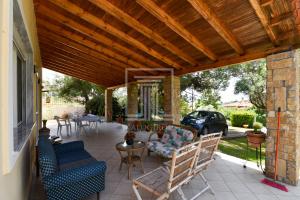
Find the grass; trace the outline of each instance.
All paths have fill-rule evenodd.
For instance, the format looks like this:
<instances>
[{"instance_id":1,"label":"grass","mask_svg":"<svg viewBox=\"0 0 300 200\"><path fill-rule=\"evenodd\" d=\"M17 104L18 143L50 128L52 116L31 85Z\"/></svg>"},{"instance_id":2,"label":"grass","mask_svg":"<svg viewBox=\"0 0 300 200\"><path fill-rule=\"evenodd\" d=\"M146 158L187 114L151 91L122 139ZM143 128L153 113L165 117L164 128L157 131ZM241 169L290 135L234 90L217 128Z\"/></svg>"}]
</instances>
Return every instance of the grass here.
<instances>
[{"instance_id":1,"label":"grass","mask_svg":"<svg viewBox=\"0 0 300 200\"><path fill-rule=\"evenodd\" d=\"M247 138L245 137L239 137L241 138L223 139L221 140L219 146L219 150L223 153L236 157L243 159L246 159L247 143ZM257 162L256 156L256 152L255 148L249 147L248 154L248 160L253 162ZM265 160L265 146L263 143L262 148L262 164L264 164Z\"/></svg>"}]
</instances>

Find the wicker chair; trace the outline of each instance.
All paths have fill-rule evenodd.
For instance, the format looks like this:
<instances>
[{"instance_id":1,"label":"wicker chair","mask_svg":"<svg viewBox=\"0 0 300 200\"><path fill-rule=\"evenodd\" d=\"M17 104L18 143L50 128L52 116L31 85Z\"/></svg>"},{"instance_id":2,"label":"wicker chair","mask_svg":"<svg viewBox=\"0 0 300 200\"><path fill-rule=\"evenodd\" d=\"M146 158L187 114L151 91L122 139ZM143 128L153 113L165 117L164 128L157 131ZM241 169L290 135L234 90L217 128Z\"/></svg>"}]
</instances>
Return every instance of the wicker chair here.
<instances>
[{"instance_id":1,"label":"wicker chair","mask_svg":"<svg viewBox=\"0 0 300 200\"><path fill-rule=\"evenodd\" d=\"M181 188L182 185L189 182L193 175L193 171L197 157L199 149L200 149L201 141L197 141L178 149L173 152L169 167L160 167L134 180L133 181L133 189L136 196L138 200L143 200L139 192L139 188L143 188L157 197L156 199L165 199L169 198L170 194L176 190L184 200L185 196Z\"/></svg>"}]
</instances>

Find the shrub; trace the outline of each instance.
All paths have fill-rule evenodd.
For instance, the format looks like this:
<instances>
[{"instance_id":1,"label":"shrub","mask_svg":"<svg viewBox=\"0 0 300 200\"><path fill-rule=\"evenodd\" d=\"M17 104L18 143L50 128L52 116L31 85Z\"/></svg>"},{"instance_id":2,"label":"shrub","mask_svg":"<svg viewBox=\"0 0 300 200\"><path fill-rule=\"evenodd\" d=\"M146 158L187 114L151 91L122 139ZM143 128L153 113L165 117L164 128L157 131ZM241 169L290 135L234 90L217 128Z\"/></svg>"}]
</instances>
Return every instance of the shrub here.
<instances>
[{"instance_id":1,"label":"shrub","mask_svg":"<svg viewBox=\"0 0 300 200\"><path fill-rule=\"evenodd\" d=\"M231 122L232 126L239 127L243 127L243 125L248 125L248 127L252 127L254 121L255 115L255 113L247 111L238 111L231 114Z\"/></svg>"},{"instance_id":2,"label":"shrub","mask_svg":"<svg viewBox=\"0 0 300 200\"><path fill-rule=\"evenodd\" d=\"M263 127L262 123L256 122L253 123L253 128L255 132L256 132L263 128Z\"/></svg>"},{"instance_id":3,"label":"shrub","mask_svg":"<svg viewBox=\"0 0 300 200\"><path fill-rule=\"evenodd\" d=\"M228 108L222 107L224 108L219 108L218 111L222 113L227 120L230 120L231 118L231 114L238 111L238 109L234 108Z\"/></svg>"}]
</instances>

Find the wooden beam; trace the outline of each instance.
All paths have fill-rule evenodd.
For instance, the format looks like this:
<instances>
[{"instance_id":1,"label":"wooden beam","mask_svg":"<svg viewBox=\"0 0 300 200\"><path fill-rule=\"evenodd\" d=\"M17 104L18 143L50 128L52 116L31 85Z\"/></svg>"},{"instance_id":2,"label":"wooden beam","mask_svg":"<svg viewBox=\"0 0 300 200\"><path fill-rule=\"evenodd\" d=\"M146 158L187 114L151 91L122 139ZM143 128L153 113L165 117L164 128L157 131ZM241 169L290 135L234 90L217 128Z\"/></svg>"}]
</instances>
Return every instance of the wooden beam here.
<instances>
[{"instance_id":1,"label":"wooden beam","mask_svg":"<svg viewBox=\"0 0 300 200\"><path fill-rule=\"evenodd\" d=\"M137 20L108 1L106 0L88 0L92 3L111 15L118 19L132 28L150 39L154 42L163 47L167 49L174 54L189 63L193 65L197 65L197 61L164 38L157 33L152 30L141 23Z\"/></svg>"},{"instance_id":2,"label":"wooden beam","mask_svg":"<svg viewBox=\"0 0 300 200\"><path fill-rule=\"evenodd\" d=\"M270 19L269 24L271 27L276 26L283 22L284 21L293 17L293 12L288 12L283 14L282 14L276 17Z\"/></svg>"},{"instance_id":3,"label":"wooden beam","mask_svg":"<svg viewBox=\"0 0 300 200\"><path fill-rule=\"evenodd\" d=\"M90 72L94 74L98 74L106 80L113 81L116 77L117 79L122 78L124 78L124 76L119 76L123 74L115 74L113 78L113 76L111 76L111 70L108 68L106 69L102 67L85 62L84 62L79 59L72 57L65 53L61 53L57 51L51 51L51 49L43 49L42 54L44 57L48 57L51 60L57 60L63 62L68 63L74 66L74 68L79 69L85 69L84 72Z\"/></svg>"},{"instance_id":4,"label":"wooden beam","mask_svg":"<svg viewBox=\"0 0 300 200\"><path fill-rule=\"evenodd\" d=\"M287 46L282 46L265 50L265 51L254 52L245 54L246 55L231 57L232 58L223 59L213 63L201 64L196 67L184 68L186 69L179 70L174 73L177 75L182 75L199 71L207 70L215 68L227 66L244 62L261 58L265 58L267 56L271 54L289 50L292 47L289 45ZM294 48L298 48L298 45L297 47Z\"/></svg>"},{"instance_id":5,"label":"wooden beam","mask_svg":"<svg viewBox=\"0 0 300 200\"><path fill-rule=\"evenodd\" d=\"M263 11L261 6L258 1L259 0L249 0L249 1L251 5L255 11L256 14L266 31L271 41L274 45L279 45L279 41L278 43L275 33L269 25L269 21L267 17L265 16L264 11Z\"/></svg>"},{"instance_id":6,"label":"wooden beam","mask_svg":"<svg viewBox=\"0 0 300 200\"><path fill-rule=\"evenodd\" d=\"M72 19L58 13L41 4L39 4L36 8L36 12L39 17L42 16L51 16L51 19L66 26L75 31L77 31L87 36L88 37L100 42L120 53L132 58L133 59L137 60L138 62L143 63L146 65L145 67L149 66L154 67L161 67L161 64L159 64L151 60L146 57L139 54L129 48L126 47L101 34L100 33L81 24Z\"/></svg>"},{"instance_id":7,"label":"wooden beam","mask_svg":"<svg viewBox=\"0 0 300 200\"><path fill-rule=\"evenodd\" d=\"M182 67L177 63L173 61L169 58L165 56L153 49L145 45L144 44L144 43L139 41L109 24L97 17L84 10L78 6L68 1L62 0L49 0L49 1L58 6L62 8L68 12L92 24L98 28L100 28L110 34L143 51L157 59L177 69L181 69Z\"/></svg>"},{"instance_id":8,"label":"wooden beam","mask_svg":"<svg viewBox=\"0 0 300 200\"><path fill-rule=\"evenodd\" d=\"M82 79L88 81L99 84L100 83L104 85L109 85L108 83L104 83L104 81L102 81L96 78L91 75L89 75L79 72L75 72L77 71L72 70L72 67L65 64L61 64L54 61L50 61L45 59L45 61L43 61L43 67L48 69L52 70L68 75L72 76L76 78Z\"/></svg>"},{"instance_id":9,"label":"wooden beam","mask_svg":"<svg viewBox=\"0 0 300 200\"><path fill-rule=\"evenodd\" d=\"M85 54L103 61L113 66L117 67L121 69L128 68L129 66L123 63L113 59L105 56L97 51L73 41L67 38L60 36L59 35L48 30L43 29L39 28L38 30L38 34L39 38L45 38L51 42L52 43L48 45L55 44L59 44L61 48L65 48L69 50L69 49L73 49L80 52L80 53Z\"/></svg>"},{"instance_id":10,"label":"wooden beam","mask_svg":"<svg viewBox=\"0 0 300 200\"><path fill-rule=\"evenodd\" d=\"M49 40L42 38L38 41L40 42L40 47L44 53L44 51L49 51L58 52L61 54L63 54L70 57L75 58L86 63L88 63L97 66L101 68L102 67L108 68L111 70L116 70L121 73L123 73L125 72L124 68L115 67L115 66L108 63L104 62L101 61L101 63L96 59L86 54L84 54L76 50L75 51L69 48L70 49L66 49L65 46L62 45L58 43L54 43L56 42L54 41ZM54 44L54 45L52 44L53 42Z\"/></svg>"},{"instance_id":11,"label":"wooden beam","mask_svg":"<svg viewBox=\"0 0 300 200\"><path fill-rule=\"evenodd\" d=\"M145 68L140 64L135 62L121 55L117 54L109 49L106 48L101 45L87 39L79 35L66 30L58 26L51 24L44 20L38 19L37 24L39 27L43 27L51 32L52 32L57 34L56 39L58 35L59 38L63 36L59 36L59 32L61 35L61 33L65 36L67 40L71 40L85 46L89 48L97 51L102 54L103 57L104 55L108 58L109 58L110 62L113 60L118 60L118 65L121 67L120 62L124 63L126 67L124 68L130 67L141 68ZM47 31L43 33L47 36ZM57 40L60 41L60 39ZM147 72L150 73L152 72Z\"/></svg>"},{"instance_id":12,"label":"wooden beam","mask_svg":"<svg viewBox=\"0 0 300 200\"><path fill-rule=\"evenodd\" d=\"M57 32L55 33L60 33L64 35L68 38L70 38L78 42L91 48L95 49L101 53L106 55L112 58L119 60L119 61L127 64L130 66L137 68L143 68L145 67L143 64L136 62L131 59L116 53L113 51L103 46L77 34L69 31L63 28L56 25L50 23L43 19L38 18L37 23L39 26L43 26L52 31Z\"/></svg>"},{"instance_id":13,"label":"wooden beam","mask_svg":"<svg viewBox=\"0 0 300 200\"><path fill-rule=\"evenodd\" d=\"M207 47L199 40L179 23L176 21L162 9L158 6L151 0L136 0L140 5L159 20L161 21L171 29L174 31L188 42L197 49L203 53L207 56L213 61L217 60L217 56Z\"/></svg>"},{"instance_id":14,"label":"wooden beam","mask_svg":"<svg viewBox=\"0 0 300 200\"><path fill-rule=\"evenodd\" d=\"M260 0L260 5L263 7L268 6L274 3L274 0Z\"/></svg>"},{"instance_id":15,"label":"wooden beam","mask_svg":"<svg viewBox=\"0 0 300 200\"><path fill-rule=\"evenodd\" d=\"M188 0L188 1L202 16L216 31L236 52L240 55L244 53L244 51L242 47L236 38L233 34L224 23L209 6L204 0Z\"/></svg>"}]
</instances>

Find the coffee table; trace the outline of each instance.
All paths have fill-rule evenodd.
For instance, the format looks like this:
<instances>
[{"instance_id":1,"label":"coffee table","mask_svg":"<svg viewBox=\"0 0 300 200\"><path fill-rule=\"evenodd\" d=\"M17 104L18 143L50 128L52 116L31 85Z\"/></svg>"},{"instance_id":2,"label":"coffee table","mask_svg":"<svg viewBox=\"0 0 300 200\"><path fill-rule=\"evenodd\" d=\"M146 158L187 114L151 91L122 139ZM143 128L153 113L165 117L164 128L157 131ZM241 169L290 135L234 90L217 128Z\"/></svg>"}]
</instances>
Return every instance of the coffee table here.
<instances>
[{"instance_id":1,"label":"coffee table","mask_svg":"<svg viewBox=\"0 0 300 200\"><path fill-rule=\"evenodd\" d=\"M133 141L135 142L131 145L127 145L126 142L121 142L116 144L116 148L120 155L121 159L121 161L119 169L120 170L122 169L122 165L123 163L127 164L128 168L128 179L131 179L131 172L133 165L134 167L136 162L138 162L140 164L142 172L144 173L144 170L142 160L143 153L146 145L145 142L141 141Z\"/></svg>"}]
</instances>

